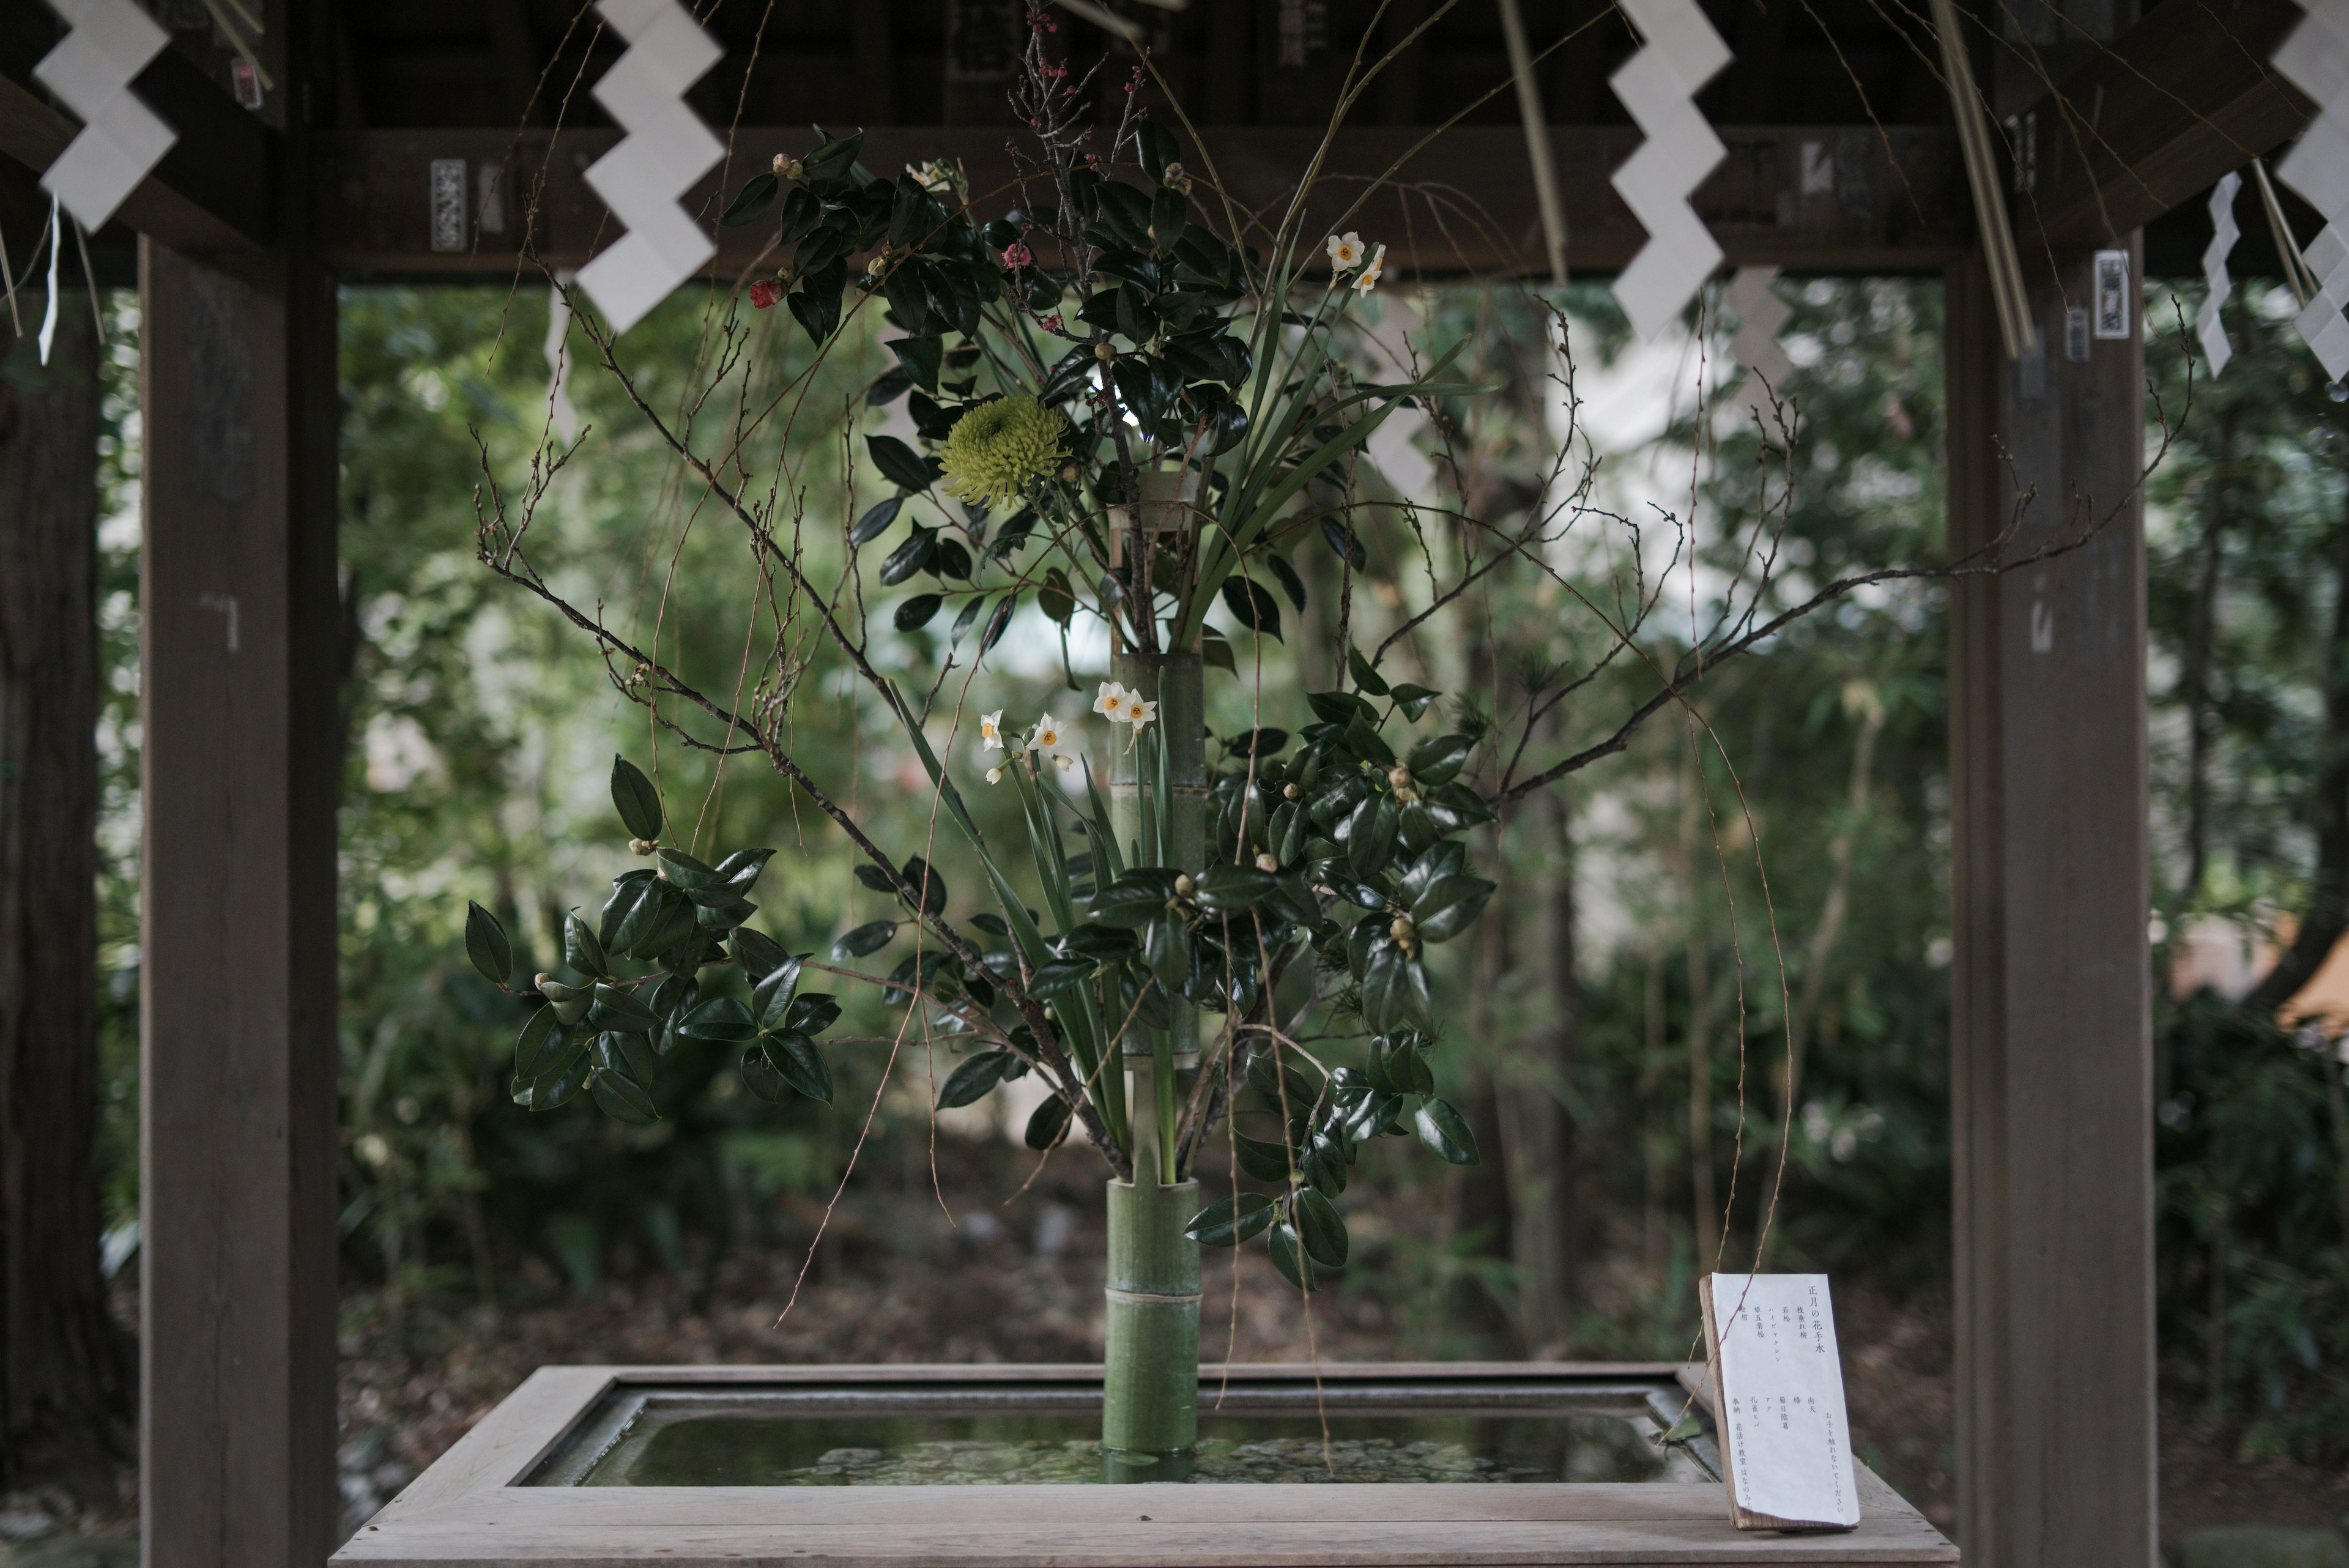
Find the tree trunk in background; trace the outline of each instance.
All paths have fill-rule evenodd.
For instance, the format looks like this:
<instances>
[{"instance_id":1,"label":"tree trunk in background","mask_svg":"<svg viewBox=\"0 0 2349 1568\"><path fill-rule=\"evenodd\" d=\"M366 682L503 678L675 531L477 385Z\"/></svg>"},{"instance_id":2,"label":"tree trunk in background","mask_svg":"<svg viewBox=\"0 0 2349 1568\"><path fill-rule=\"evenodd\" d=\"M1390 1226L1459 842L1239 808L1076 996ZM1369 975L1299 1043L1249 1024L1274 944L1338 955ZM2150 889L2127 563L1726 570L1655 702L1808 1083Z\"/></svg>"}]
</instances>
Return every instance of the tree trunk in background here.
<instances>
[{"instance_id":1,"label":"tree trunk in background","mask_svg":"<svg viewBox=\"0 0 2349 1568\"><path fill-rule=\"evenodd\" d=\"M2349 501L2344 501L2344 514L2336 536L2336 603L2325 652L2323 769L2316 783L2312 814L2319 850L2308 903L2293 943L2265 979L2245 999L2241 1006L2250 1015L2267 1016L2287 1001L2315 973L2349 924Z\"/></svg>"},{"instance_id":2,"label":"tree trunk in background","mask_svg":"<svg viewBox=\"0 0 2349 1568\"><path fill-rule=\"evenodd\" d=\"M1511 1082L1497 1101L1498 1123L1508 1182L1512 1257L1518 1270L1518 1313L1526 1354L1537 1358L1562 1356L1569 1347L1568 1311L1572 1298L1576 1203L1573 1125L1563 1100L1578 1044L1581 999L1576 967L1570 815L1564 785L1555 786L1533 803L1535 819L1554 832L1554 867L1542 878L1541 961L1548 971L1547 1002L1516 1044Z\"/></svg>"},{"instance_id":3,"label":"tree trunk in background","mask_svg":"<svg viewBox=\"0 0 2349 1568\"><path fill-rule=\"evenodd\" d=\"M2204 493L2202 547L2185 665L2181 677L2189 720L2188 836L2189 865L2182 894L2189 904L2201 893L2207 875L2209 815L2209 766L2212 735L2212 672L2228 518L2226 488L2233 456L2232 410L2217 415L2212 445L2212 465Z\"/></svg>"},{"instance_id":4,"label":"tree trunk in background","mask_svg":"<svg viewBox=\"0 0 2349 1568\"><path fill-rule=\"evenodd\" d=\"M94 596L99 409L94 326L78 298L62 311L49 367L39 366L32 341L16 339L0 325L0 1486L55 1481L94 1501L114 1500L113 1465L125 1454L131 1370L108 1311L98 1266L99 1217L93 1157L98 1096L96 981L97 649ZM39 297L18 297L28 317L41 309Z\"/></svg>"}]
</instances>

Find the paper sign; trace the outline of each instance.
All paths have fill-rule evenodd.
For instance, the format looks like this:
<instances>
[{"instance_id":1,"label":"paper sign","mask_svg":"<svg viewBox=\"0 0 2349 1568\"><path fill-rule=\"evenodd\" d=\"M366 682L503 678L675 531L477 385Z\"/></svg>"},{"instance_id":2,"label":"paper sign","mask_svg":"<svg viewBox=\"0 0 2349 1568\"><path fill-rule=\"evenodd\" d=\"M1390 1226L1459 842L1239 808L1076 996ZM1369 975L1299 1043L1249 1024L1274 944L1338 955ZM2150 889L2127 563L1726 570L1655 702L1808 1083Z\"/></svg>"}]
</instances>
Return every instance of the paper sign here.
<instances>
[{"instance_id":1,"label":"paper sign","mask_svg":"<svg viewBox=\"0 0 2349 1568\"><path fill-rule=\"evenodd\" d=\"M1701 1291L1720 1447L1735 1524L1746 1530L1848 1530L1860 1522L1847 1416L1826 1275L1821 1274L1714 1274L1702 1281Z\"/></svg>"}]
</instances>

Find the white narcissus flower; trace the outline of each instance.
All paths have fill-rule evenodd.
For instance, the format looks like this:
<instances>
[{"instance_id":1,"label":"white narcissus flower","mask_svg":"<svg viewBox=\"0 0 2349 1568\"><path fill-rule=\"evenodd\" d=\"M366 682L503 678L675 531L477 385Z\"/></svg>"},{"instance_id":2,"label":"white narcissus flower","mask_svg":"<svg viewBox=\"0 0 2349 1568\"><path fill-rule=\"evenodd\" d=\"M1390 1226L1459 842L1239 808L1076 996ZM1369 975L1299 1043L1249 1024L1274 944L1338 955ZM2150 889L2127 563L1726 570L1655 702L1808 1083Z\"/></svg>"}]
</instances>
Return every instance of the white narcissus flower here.
<instances>
[{"instance_id":1,"label":"white narcissus flower","mask_svg":"<svg viewBox=\"0 0 2349 1568\"><path fill-rule=\"evenodd\" d=\"M1386 247L1382 243L1376 247L1360 276L1355 279L1351 286L1358 294L1366 296L1373 290L1381 275Z\"/></svg>"},{"instance_id":2,"label":"white narcissus flower","mask_svg":"<svg viewBox=\"0 0 2349 1568\"><path fill-rule=\"evenodd\" d=\"M1028 748L1049 751L1061 742L1062 732L1056 719L1048 712L1039 720L1029 740Z\"/></svg>"},{"instance_id":3,"label":"white narcissus flower","mask_svg":"<svg viewBox=\"0 0 2349 1568\"><path fill-rule=\"evenodd\" d=\"M1077 763L1077 759L1069 755L1054 753L1051 759L1061 773L1066 774L1073 771Z\"/></svg>"},{"instance_id":4,"label":"white narcissus flower","mask_svg":"<svg viewBox=\"0 0 2349 1568\"><path fill-rule=\"evenodd\" d=\"M1003 710L999 709L991 712L981 716L979 729L984 750L999 750L1004 747L999 724Z\"/></svg>"},{"instance_id":5,"label":"white narcissus flower","mask_svg":"<svg viewBox=\"0 0 2349 1568\"><path fill-rule=\"evenodd\" d=\"M1155 717L1156 702L1135 700L1129 701L1126 716L1136 737Z\"/></svg>"},{"instance_id":6,"label":"white narcissus flower","mask_svg":"<svg viewBox=\"0 0 2349 1568\"><path fill-rule=\"evenodd\" d=\"M1363 256L1359 234L1349 232L1341 235L1330 235L1326 242L1326 250L1334 270L1343 271L1359 265Z\"/></svg>"},{"instance_id":7,"label":"white narcissus flower","mask_svg":"<svg viewBox=\"0 0 2349 1568\"><path fill-rule=\"evenodd\" d=\"M1115 722L1130 718L1129 706L1134 700L1134 694L1128 692L1120 682L1103 681L1100 685L1093 709Z\"/></svg>"}]
</instances>

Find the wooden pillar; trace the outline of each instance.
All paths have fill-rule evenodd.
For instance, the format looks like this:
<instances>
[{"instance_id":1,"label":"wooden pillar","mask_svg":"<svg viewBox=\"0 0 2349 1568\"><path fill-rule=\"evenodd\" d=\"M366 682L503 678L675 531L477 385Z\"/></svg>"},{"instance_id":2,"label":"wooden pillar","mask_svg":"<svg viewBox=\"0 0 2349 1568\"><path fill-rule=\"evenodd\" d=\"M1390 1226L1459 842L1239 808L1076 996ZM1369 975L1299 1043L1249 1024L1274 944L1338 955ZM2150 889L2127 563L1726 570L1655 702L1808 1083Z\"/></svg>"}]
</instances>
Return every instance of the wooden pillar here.
<instances>
[{"instance_id":1,"label":"wooden pillar","mask_svg":"<svg viewBox=\"0 0 2349 1568\"><path fill-rule=\"evenodd\" d=\"M2157 1555L2144 553L2139 491L2146 410L2137 286L2142 246L2130 235L2127 336L2101 338L2066 310L2095 307L2093 254L2026 263L2041 348L2017 363L2006 359L1980 263L1953 270L1948 288L1949 529L1951 558L1993 545L2009 561L2096 527L2085 547L2001 576L1961 579L1951 599L1950 714L1954 947L1952 1061L1959 1539L1970 1563L1991 1568L2147 1568ZM2018 492L2038 492L2015 524Z\"/></svg>"},{"instance_id":2,"label":"wooden pillar","mask_svg":"<svg viewBox=\"0 0 2349 1568\"><path fill-rule=\"evenodd\" d=\"M277 247L201 258L140 241L143 462L142 1354L141 1517L148 1568L317 1568L335 1542L336 1021L336 786L340 763L339 640L335 540L336 400L333 285L307 254L308 124L332 124L330 51L311 28L324 6L305 3L271 6L272 119L285 151Z\"/></svg>"}]
</instances>

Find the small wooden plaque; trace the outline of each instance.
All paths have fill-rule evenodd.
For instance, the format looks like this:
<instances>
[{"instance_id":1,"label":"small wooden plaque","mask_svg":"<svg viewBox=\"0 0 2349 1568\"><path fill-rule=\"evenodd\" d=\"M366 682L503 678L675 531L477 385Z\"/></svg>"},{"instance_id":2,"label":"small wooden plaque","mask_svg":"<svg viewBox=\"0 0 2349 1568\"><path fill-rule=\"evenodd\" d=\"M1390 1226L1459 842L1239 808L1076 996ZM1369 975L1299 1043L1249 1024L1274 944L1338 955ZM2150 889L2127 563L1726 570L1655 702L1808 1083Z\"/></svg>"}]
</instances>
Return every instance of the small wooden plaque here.
<instances>
[{"instance_id":1,"label":"small wooden plaque","mask_svg":"<svg viewBox=\"0 0 2349 1568\"><path fill-rule=\"evenodd\" d=\"M1827 1281L1826 1274L1713 1274L1699 1283L1723 1471L1735 1526L1744 1531L1850 1531L1860 1520L1848 1423Z\"/></svg>"}]
</instances>

